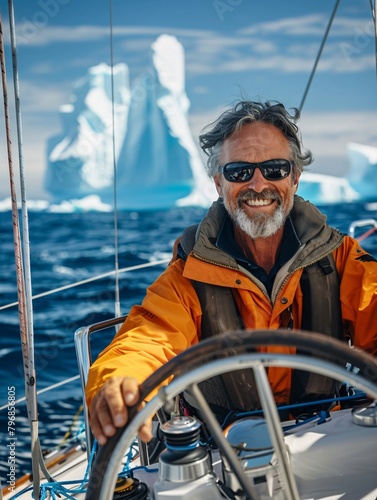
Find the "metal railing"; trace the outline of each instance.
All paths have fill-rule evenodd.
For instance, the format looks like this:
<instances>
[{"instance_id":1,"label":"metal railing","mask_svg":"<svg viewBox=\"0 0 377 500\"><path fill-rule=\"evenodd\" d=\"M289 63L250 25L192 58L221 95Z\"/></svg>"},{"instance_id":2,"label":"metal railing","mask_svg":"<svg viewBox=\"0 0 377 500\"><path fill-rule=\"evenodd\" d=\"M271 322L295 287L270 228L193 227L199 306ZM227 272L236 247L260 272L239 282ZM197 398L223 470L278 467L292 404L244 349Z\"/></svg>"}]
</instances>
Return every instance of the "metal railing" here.
<instances>
[{"instance_id":1,"label":"metal railing","mask_svg":"<svg viewBox=\"0 0 377 500\"><path fill-rule=\"evenodd\" d=\"M88 459L89 458L93 444L93 436L90 429L88 408L86 402L85 391L89 370L92 363L90 340L90 336L94 333L108 328L115 327L123 323L127 317L127 315L107 320L77 329L74 336L75 348L81 383L83 403L83 410L87 448Z\"/></svg>"},{"instance_id":2,"label":"metal railing","mask_svg":"<svg viewBox=\"0 0 377 500\"><path fill-rule=\"evenodd\" d=\"M368 235L373 233L373 232L377 231L377 221L374 219L366 219L362 220L357 220L352 222L349 227L348 232L349 236L355 238L355 232L356 228L366 227L371 226L371 229L369 230L360 237L356 239L360 239L359 240L364 236L368 236Z\"/></svg>"}]
</instances>

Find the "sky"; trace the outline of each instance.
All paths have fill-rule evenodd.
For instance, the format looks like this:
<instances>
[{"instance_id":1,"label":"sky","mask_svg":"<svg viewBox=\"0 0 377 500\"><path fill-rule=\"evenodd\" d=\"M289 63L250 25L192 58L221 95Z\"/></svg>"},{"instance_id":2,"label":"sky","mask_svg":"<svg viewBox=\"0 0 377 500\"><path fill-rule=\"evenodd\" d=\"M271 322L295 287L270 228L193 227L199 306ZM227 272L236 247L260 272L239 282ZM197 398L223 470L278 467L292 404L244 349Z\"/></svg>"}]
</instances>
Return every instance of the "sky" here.
<instances>
[{"instance_id":1,"label":"sky","mask_svg":"<svg viewBox=\"0 0 377 500\"><path fill-rule=\"evenodd\" d=\"M112 0L112 8L109 0L14 0L23 141L23 155L28 198L33 199L49 199L43 185L47 162L46 153L47 141L62 131L58 108L70 102L75 82L84 76L92 65L111 62L110 21L112 17L113 63L127 63L131 82L150 65L150 46L161 33L173 34L184 47L186 67L186 92L190 101L189 122L194 138L226 108L243 95L252 100L279 100L289 107L299 107L336 0ZM377 94L374 29L369 0L341 0L320 61L303 108L300 125L304 146L312 151L315 159L310 171L343 176L348 172L347 144L353 142L373 146L377 145ZM14 168L18 168L9 26L8 1L0 0L3 27ZM1 105L0 142L0 200L9 196L9 179L3 109Z\"/></svg>"}]
</instances>

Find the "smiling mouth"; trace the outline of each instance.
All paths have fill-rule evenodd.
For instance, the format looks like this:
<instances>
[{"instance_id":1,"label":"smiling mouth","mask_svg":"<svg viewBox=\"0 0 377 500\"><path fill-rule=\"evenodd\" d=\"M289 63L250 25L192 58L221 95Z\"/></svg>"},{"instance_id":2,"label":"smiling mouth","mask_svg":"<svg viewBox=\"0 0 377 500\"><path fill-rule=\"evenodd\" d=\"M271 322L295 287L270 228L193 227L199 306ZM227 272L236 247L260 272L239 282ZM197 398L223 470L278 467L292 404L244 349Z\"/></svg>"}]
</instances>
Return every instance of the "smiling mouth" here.
<instances>
[{"instance_id":1,"label":"smiling mouth","mask_svg":"<svg viewBox=\"0 0 377 500\"><path fill-rule=\"evenodd\" d=\"M249 206L253 207L266 206L270 205L276 200L274 199L269 198L267 199L254 199L256 198L252 199L243 200L243 202Z\"/></svg>"},{"instance_id":2,"label":"smiling mouth","mask_svg":"<svg viewBox=\"0 0 377 500\"><path fill-rule=\"evenodd\" d=\"M239 195L238 201L239 207L243 203L250 207L264 207L271 206L275 201L279 205L281 201L278 193L270 189L263 190L262 192L257 192L251 189Z\"/></svg>"}]
</instances>

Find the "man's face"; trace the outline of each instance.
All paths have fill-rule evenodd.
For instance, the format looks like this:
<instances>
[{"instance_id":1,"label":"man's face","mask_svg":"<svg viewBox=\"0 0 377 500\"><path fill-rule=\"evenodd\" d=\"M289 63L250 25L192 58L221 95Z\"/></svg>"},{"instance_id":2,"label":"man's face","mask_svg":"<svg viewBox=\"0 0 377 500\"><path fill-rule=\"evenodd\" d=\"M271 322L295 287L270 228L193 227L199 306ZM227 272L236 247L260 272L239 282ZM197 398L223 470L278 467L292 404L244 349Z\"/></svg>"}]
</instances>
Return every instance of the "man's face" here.
<instances>
[{"instance_id":1,"label":"man's face","mask_svg":"<svg viewBox=\"0 0 377 500\"><path fill-rule=\"evenodd\" d=\"M234 222L245 232L253 238L265 238L274 234L282 227L293 205L293 198L298 186L299 174L291 172L289 176L280 180L271 181L264 178L260 170L256 168L251 179L245 182L228 182L220 172L215 177L215 182L218 193L224 200L224 204ZM274 159L284 159L291 160L288 140L278 128L270 124L259 122L245 124L240 130L224 141L220 162L221 166L234 161L259 162Z\"/></svg>"}]
</instances>

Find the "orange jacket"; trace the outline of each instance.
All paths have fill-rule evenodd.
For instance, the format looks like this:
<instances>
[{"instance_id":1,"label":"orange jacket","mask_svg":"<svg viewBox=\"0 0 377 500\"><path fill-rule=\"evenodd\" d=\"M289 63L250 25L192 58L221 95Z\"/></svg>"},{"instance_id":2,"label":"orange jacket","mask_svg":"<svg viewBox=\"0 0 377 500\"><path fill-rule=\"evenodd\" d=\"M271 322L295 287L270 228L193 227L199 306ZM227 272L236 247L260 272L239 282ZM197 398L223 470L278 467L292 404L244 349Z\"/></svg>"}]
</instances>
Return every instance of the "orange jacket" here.
<instances>
[{"instance_id":1,"label":"orange jacket","mask_svg":"<svg viewBox=\"0 0 377 500\"><path fill-rule=\"evenodd\" d=\"M127 319L111 343L99 356L91 368L86 389L88 406L97 391L109 377L116 375L129 375L142 382L160 366L176 355L199 341L201 337L201 307L191 282L192 279L235 289L237 305L242 316L245 328L276 329L283 325L284 310L291 307L295 329L301 328L302 296L300 278L304 267L332 252L341 281L340 290L342 318L345 328L345 334L351 338L355 347L377 354L377 262L352 238L341 234L327 225L324 216L312 205L296 196L291 216L297 234L302 244L295 256L278 271L270 299L263 284L238 264L232 257L213 245L214 238L222 224L225 210L220 202L215 202L198 228L195 245L187 260L176 259L148 289L142 305L133 307ZM292 370L284 368L270 368L268 374L277 402L289 402ZM268 351L275 351L269 347Z\"/></svg>"}]
</instances>

